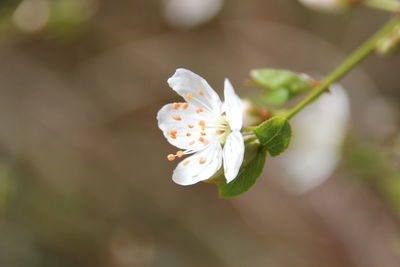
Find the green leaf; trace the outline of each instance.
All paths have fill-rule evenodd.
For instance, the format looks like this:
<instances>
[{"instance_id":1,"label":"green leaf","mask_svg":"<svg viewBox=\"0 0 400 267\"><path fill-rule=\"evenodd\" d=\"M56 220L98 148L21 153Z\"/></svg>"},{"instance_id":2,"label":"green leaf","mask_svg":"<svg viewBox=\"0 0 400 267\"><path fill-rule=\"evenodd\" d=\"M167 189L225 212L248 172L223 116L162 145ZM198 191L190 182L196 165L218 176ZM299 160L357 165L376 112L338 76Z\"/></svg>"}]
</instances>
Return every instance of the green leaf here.
<instances>
[{"instance_id":1,"label":"green leaf","mask_svg":"<svg viewBox=\"0 0 400 267\"><path fill-rule=\"evenodd\" d=\"M260 85L267 88L267 90L265 90L263 100L268 104L282 104L303 92L312 88L312 79L306 75L293 72L292 71L276 69L255 69L250 72L250 75L255 82Z\"/></svg>"},{"instance_id":2,"label":"green leaf","mask_svg":"<svg viewBox=\"0 0 400 267\"><path fill-rule=\"evenodd\" d=\"M224 198L228 198L236 196L241 194L249 190L255 183L258 178L261 174L263 169L266 157L266 151L258 144L254 145L255 151L254 149L246 150L245 160L239 172L238 176L234 180L227 184L225 178L217 181L218 189L220 197Z\"/></svg>"},{"instance_id":3,"label":"green leaf","mask_svg":"<svg viewBox=\"0 0 400 267\"><path fill-rule=\"evenodd\" d=\"M266 104L276 105L280 105L285 103L289 100L290 96L290 94L287 88L279 88L281 89L267 91L262 95L263 99Z\"/></svg>"},{"instance_id":4,"label":"green leaf","mask_svg":"<svg viewBox=\"0 0 400 267\"><path fill-rule=\"evenodd\" d=\"M286 150L289 144L291 136L291 129L290 125L286 119L282 117L274 117L259 125L254 131L257 137L260 141L264 148L268 151L271 156L276 156L280 154L285 150Z\"/></svg>"}]
</instances>

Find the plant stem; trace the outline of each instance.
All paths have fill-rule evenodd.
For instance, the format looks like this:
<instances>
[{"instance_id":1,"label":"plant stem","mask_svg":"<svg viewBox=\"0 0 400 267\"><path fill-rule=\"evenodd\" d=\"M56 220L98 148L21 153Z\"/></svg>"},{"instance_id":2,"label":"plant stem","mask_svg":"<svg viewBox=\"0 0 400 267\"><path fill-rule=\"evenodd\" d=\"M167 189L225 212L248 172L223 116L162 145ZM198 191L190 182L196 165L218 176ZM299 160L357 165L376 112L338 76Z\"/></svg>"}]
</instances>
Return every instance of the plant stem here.
<instances>
[{"instance_id":1,"label":"plant stem","mask_svg":"<svg viewBox=\"0 0 400 267\"><path fill-rule=\"evenodd\" d=\"M369 39L351 54L343 63L327 76L321 84L311 91L309 95L304 98L296 105L287 111L284 115L288 119L292 117L309 104L317 98L327 90L331 84L339 80L344 76L371 53L376 47L376 43L384 37L392 32L393 29L398 25L400 25L400 17L396 17L391 20L377 33Z\"/></svg>"}]
</instances>

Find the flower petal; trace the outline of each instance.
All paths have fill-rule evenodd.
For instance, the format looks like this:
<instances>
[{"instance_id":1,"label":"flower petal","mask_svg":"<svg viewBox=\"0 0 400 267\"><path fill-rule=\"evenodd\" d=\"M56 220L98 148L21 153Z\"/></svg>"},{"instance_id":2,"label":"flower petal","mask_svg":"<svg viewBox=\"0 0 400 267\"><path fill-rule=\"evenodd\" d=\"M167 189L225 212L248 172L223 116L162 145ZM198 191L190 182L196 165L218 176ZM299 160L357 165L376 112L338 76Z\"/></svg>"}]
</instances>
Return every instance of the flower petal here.
<instances>
[{"instance_id":1,"label":"flower petal","mask_svg":"<svg viewBox=\"0 0 400 267\"><path fill-rule=\"evenodd\" d=\"M224 172L227 183L231 182L233 180L237 177L238 173L243 161L245 148L244 146L244 142L242 134L238 131L234 131L228 136L225 144L223 150L223 156Z\"/></svg>"},{"instance_id":2,"label":"flower petal","mask_svg":"<svg viewBox=\"0 0 400 267\"><path fill-rule=\"evenodd\" d=\"M200 151L180 162L174 171L172 179L176 183L182 185L191 185L201 181L209 179L212 176L219 170L222 164L222 149L220 144L217 140L209 145L206 149Z\"/></svg>"},{"instance_id":3,"label":"flower petal","mask_svg":"<svg viewBox=\"0 0 400 267\"><path fill-rule=\"evenodd\" d=\"M211 126L218 125L221 116L216 116L205 111L199 112L195 110L198 109L191 104L184 108L184 103L175 103L173 104L167 104L161 108L157 115L158 125L167 139L169 143L179 148L193 152L204 149L208 144L213 142L217 136L215 128L203 128L202 123L203 121L205 126Z\"/></svg>"},{"instance_id":4,"label":"flower petal","mask_svg":"<svg viewBox=\"0 0 400 267\"><path fill-rule=\"evenodd\" d=\"M239 130L242 128L243 120L243 104L241 99L235 94L234 89L232 85L228 79L225 79L224 88L224 101L223 110L226 114L226 116L232 130L235 131Z\"/></svg>"},{"instance_id":5,"label":"flower petal","mask_svg":"<svg viewBox=\"0 0 400 267\"><path fill-rule=\"evenodd\" d=\"M220 99L216 92L212 89L205 79L198 75L186 69L180 68L176 70L174 75L167 80L171 88L184 98L188 103L204 109L211 113L217 114L221 114L221 108L222 104Z\"/></svg>"}]
</instances>

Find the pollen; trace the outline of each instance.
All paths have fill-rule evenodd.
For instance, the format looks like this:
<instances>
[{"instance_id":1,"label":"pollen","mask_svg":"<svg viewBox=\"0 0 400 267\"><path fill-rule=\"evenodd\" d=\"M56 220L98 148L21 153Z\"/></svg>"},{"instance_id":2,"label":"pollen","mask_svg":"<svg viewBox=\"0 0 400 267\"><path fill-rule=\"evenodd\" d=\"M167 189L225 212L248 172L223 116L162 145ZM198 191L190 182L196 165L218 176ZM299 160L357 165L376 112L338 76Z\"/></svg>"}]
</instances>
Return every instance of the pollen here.
<instances>
[{"instance_id":1,"label":"pollen","mask_svg":"<svg viewBox=\"0 0 400 267\"><path fill-rule=\"evenodd\" d=\"M190 124L188 126L189 128L193 128L194 126Z\"/></svg>"},{"instance_id":2,"label":"pollen","mask_svg":"<svg viewBox=\"0 0 400 267\"><path fill-rule=\"evenodd\" d=\"M177 155L177 157L181 158L183 155L183 151L178 151L176 155Z\"/></svg>"},{"instance_id":3,"label":"pollen","mask_svg":"<svg viewBox=\"0 0 400 267\"><path fill-rule=\"evenodd\" d=\"M187 109L189 105L188 103L183 103L182 106L183 109Z\"/></svg>"},{"instance_id":4,"label":"pollen","mask_svg":"<svg viewBox=\"0 0 400 267\"><path fill-rule=\"evenodd\" d=\"M207 134L205 132L201 132L201 135L204 136Z\"/></svg>"},{"instance_id":5,"label":"pollen","mask_svg":"<svg viewBox=\"0 0 400 267\"><path fill-rule=\"evenodd\" d=\"M199 125L204 127L205 125L205 121L204 120L200 120L198 123Z\"/></svg>"},{"instance_id":6,"label":"pollen","mask_svg":"<svg viewBox=\"0 0 400 267\"><path fill-rule=\"evenodd\" d=\"M203 157L202 156L199 160L200 165L201 164L204 164L206 161L207 160Z\"/></svg>"},{"instance_id":7,"label":"pollen","mask_svg":"<svg viewBox=\"0 0 400 267\"><path fill-rule=\"evenodd\" d=\"M191 133L186 133L186 136L189 137L191 136Z\"/></svg>"},{"instance_id":8,"label":"pollen","mask_svg":"<svg viewBox=\"0 0 400 267\"><path fill-rule=\"evenodd\" d=\"M176 139L176 137L177 131L175 130L171 130L169 131L169 135L172 139Z\"/></svg>"},{"instance_id":9,"label":"pollen","mask_svg":"<svg viewBox=\"0 0 400 267\"><path fill-rule=\"evenodd\" d=\"M200 89L196 91L198 92L198 94L202 96L204 95L204 92Z\"/></svg>"},{"instance_id":10,"label":"pollen","mask_svg":"<svg viewBox=\"0 0 400 267\"><path fill-rule=\"evenodd\" d=\"M202 143L204 144L202 145L206 145L209 144L209 141L202 137L201 136L198 140Z\"/></svg>"},{"instance_id":11,"label":"pollen","mask_svg":"<svg viewBox=\"0 0 400 267\"><path fill-rule=\"evenodd\" d=\"M173 161L175 158L176 157L172 154L169 154L167 157L167 158L169 161Z\"/></svg>"},{"instance_id":12,"label":"pollen","mask_svg":"<svg viewBox=\"0 0 400 267\"><path fill-rule=\"evenodd\" d=\"M196 112L198 113L203 112L203 109L201 107L197 107L199 108L196 108Z\"/></svg>"},{"instance_id":13,"label":"pollen","mask_svg":"<svg viewBox=\"0 0 400 267\"><path fill-rule=\"evenodd\" d=\"M178 115L175 115L171 117L174 118L172 119L179 121L183 119Z\"/></svg>"},{"instance_id":14,"label":"pollen","mask_svg":"<svg viewBox=\"0 0 400 267\"><path fill-rule=\"evenodd\" d=\"M172 105L173 109L177 110L180 106L180 104L179 103L175 103Z\"/></svg>"},{"instance_id":15,"label":"pollen","mask_svg":"<svg viewBox=\"0 0 400 267\"><path fill-rule=\"evenodd\" d=\"M188 160L187 160L183 162L183 165L186 166L191 162Z\"/></svg>"},{"instance_id":16,"label":"pollen","mask_svg":"<svg viewBox=\"0 0 400 267\"><path fill-rule=\"evenodd\" d=\"M189 142L189 145L193 145L195 143L194 139L193 141Z\"/></svg>"},{"instance_id":17,"label":"pollen","mask_svg":"<svg viewBox=\"0 0 400 267\"><path fill-rule=\"evenodd\" d=\"M190 99L188 100L192 99L193 95L192 93L189 93L186 95L187 99Z\"/></svg>"}]
</instances>

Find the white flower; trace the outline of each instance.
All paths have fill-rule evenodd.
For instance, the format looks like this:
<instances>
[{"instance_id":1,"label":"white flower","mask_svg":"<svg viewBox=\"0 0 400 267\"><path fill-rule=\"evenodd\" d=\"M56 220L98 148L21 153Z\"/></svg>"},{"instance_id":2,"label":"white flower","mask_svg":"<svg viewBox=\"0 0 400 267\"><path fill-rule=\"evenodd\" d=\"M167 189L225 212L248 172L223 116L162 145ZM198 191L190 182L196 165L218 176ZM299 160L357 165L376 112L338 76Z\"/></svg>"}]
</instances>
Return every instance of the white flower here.
<instances>
[{"instance_id":1,"label":"white flower","mask_svg":"<svg viewBox=\"0 0 400 267\"><path fill-rule=\"evenodd\" d=\"M329 178L334 171L341 157L341 147L347 131L347 127L350 116L350 104L348 96L345 89L340 84L333 84L330 88L330 92L325 94L321 95L319 99L308 106L298 114L291 120L292 130L296 133L292 138L290 147L280 159L283 166L284 177L282 177L278 180L290 191L297 193L303 193L314 188Z\"/></svg>"},{"instance_id":2,"label":"white flower","mask_svg":"<svg viewBox=\"0 0 400 267\"><path fill-rule=\"evenodd\" d=\"M191 28L209 21L213 18L219 13L223 6L224 0L164 0L165 5L164 12L164 16L167 22L171 25L178 28L187 29Z\"/></svg>"},{"instance_id":3,"label":"white flower","mask_svg":"<svg viewBox=\"0 0 400 267\"><path fill-rule=\"evenodd\" d=\"M238 173L244 157L244 144L243 137L240 131L242 127L243 113L242 101L235 93L233 87L227 78L225 79L224 88L225 100L223 104L218 95L202 77L188 70L180 68L168 80L169 86L184 98L187 102L167 104L157 113L158 125L163 132L169 143L183 150L167 156L169 160L189 154L195 154L180 162L174 171L172 179L176 183L182 185L190 185L210 178L220 169L223 163L225 177L228 183L235 179Z\"/></svg>"},{"instance_id":4,"label":"white flower","mask_svg":"<svg viewBox=\"0 0 400 267\"><path fill-rule=\"evenodd\" d=\"M345 11L349 4L347 1L339 0L300 0L301 3L306 6L312 9L319 11L336 13Z\"/></svg>"}]
</instances>

